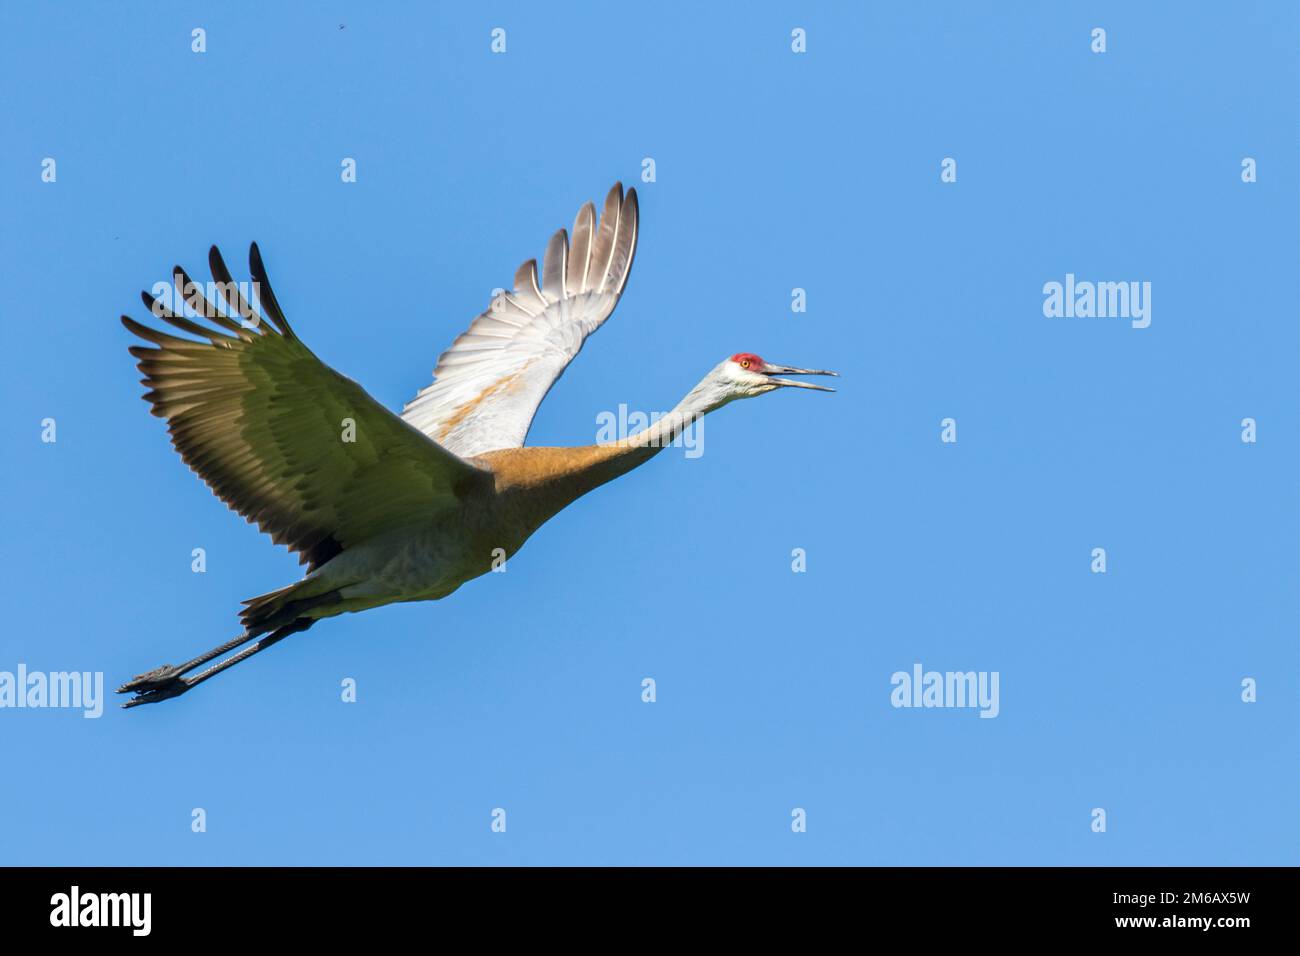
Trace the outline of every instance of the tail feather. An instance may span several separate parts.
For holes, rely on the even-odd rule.
[[[342,599],[338,589],[319,594],[304,594],[305,586],[310,583],[304,580],[277,590],[243,601],[244,607],[239,616],[248,636],[255,636],[306,620],[312,622],[321,615],[309,613],[315,610],[340,603]]]

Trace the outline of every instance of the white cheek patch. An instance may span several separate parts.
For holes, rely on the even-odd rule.
[[[744,369],[737,362],[729,361],[724,368],[725,374],[728,379],[736,384],[752,386],[766,383],[766,377],[751,370]]]

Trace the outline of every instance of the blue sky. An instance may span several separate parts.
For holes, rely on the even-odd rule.
[[[176,701],[87,720],[73,710],[1,709],[0,864],[1296,864],[1300,541],[1300,332],[1296,320],[1300,12],[1273,4],[633,4],[8,4],[0,7],[0,241],[7,339],[2,425],[6,626],[0,632],[0,669],[103,671],[108,686],[231,637],[239,601],[297,579],[297,561],[220,504],[180,462],[144,403],[118,317],[178,262],[201,278],[213,242],[242,277],[247,243],[258,240],[284,310],[313,351],[396,409],[426,383],[438,353],[576,210],[620,178],[641,193],[642,240],[624,301],[540,408],[532,444],[589,444],[606,409],[667,410],[717,361],[737,351],[844,373],[836,396],[788,390],[710,416],[700,458],[674,451],[579,502],[540,531],[508,566],[439,603],[391,607],[325,622]],[[923,668],[999,673],[1000,713],[891,707],[891,674]],[[1065,278],[1152,283],[1151,322],[1043,316],[1043,284]],[[340,182],[342,158],[357,160],[357,183]],[[1107,29],[1107,52],[1090,51],[1092,28]],[[957,182],[939,181],[944,157],[957,160]],[[791,832],[791,809],[807,811],[807,833]],[[1106,574],[1089,570],[1095,547],[1107,549]],[[940,420],[952,417],[958,442],[940,442]],[[807,312],[791,312],[791,289],[806,289]],[[807,572],[791,572],[791,549],[806,549]],[[207,30],[207,53],[191,52],[193,28]],[[791,52],[793,28],[807,30],[807,53]],[[190,571],[194,547],[206,549],[207,573]],[[1242,679],[1257,680],[1258,702],[1242,702]],[[1258,182],[1242,183],[1244,157],[1256,159]],[[506,30],[506,53],[489,50],[494,27]],[[43,158],[56,159],[57,182],[41,182]]]

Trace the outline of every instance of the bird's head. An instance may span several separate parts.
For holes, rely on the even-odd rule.
[[[838,377],[838,373],[832,371],[807,369],[773,364],[752,353],[742,352],[734,355],[718,365],[714,372],[729,400],[752,397],[784,387],[793,387],[824,391],[835,391],[827,386],[779,377],[786,375],[826,375]]]

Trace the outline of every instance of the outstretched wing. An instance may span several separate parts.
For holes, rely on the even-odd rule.
[[[598,227],[591,202],[581,208],[574,223],[572,245],[562,228],[548,242],[540,285],[535,259],[524,263],[516,272],[514,293],[502,293],[440,357],[434,372],[435,380],[404,407],[402,418],[448,449],[467,458],[492,450],[522,446],[539,404],[590,335],[609,317],[619,300],[631,268],[637,239],[638,207],[634,188],[625,195],[619,182],[608,193]]]
[[[491,476],[443,448],[379,404],[356,383],[326,366],[297,338],[284,317],[268,281],[257,245],[250,249],[250,268],[260,315],[233,281],[215,246],[209,258],[217,292],[227,308],[219,311],[179,266],[173,272],[180,298],[209,325],[186,317],[144,292],[144,300],[154,316],[202,341],[167,334],[122,316],[125,327],[157,348],[132,346],[154,414],[167,420],[173,444],[183,459],[223,501],[281,544],[286,544],[313,570],[345,548],[404,526],[418,524],[453,506],[473,484]]]

